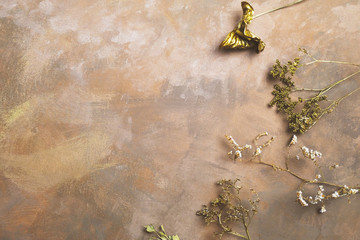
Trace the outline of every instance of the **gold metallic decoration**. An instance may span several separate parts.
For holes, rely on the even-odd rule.
[[[228,49],[242,49],[255,48],[258,53],[264,50],[265,46],[264,42],[247,29],[247,25],[249,25],[254,15],[254,9],[249,3],[244,1],[241,4],[243,11],[243,15],[242,19],[234,30],[228,34],[225,40],[221,43],[220,47]]]

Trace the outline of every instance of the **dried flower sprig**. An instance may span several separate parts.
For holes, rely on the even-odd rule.
[[[304,133],[317,123],[320,118],[326,114],[331,113],[339,104],[343,100],[358,91],[360,87],[351,91],[339,98],[334,100],[329,100],[328,95],[325,95],[328,91],[347,80],[360,73],[360,69],[345,77],[321,89],[305,88],[298,88],[292,79],[298,69],[302,67],[317,63],[330,63],[355,66],[355,67],[360,68],[360,64],[347,62],[317,59],[311,55],[304,49],[298,49],[312,61],[300,64],[300,57],[296,58],[292,61],[289,61],[285,64],[281,64],[278,59],[270,72],[271,76],[280,83],[274,85],[273,98],[269,104],[269,106],[276,106],[277,111],[285,113],[287,117],[289,129],[295,133]],[[296,99],[290,96],[297,92],[311,92],[315,94],[310,97],[305,99],[301,97],[297,97]]]
[[[145,230],[148,234],[149,233],[155,234],[148,239],[151,240],[179,240],[181,239],[177,236],[179,235],[167,235],[163,226],[162,224],[159,228],[159,230],[156,230],[154,226],[151,224],[146,226],[145,225]]]
[[[228,152],[228,156],[234,160],[241,160],[242,156],[242,152],[246,150],[254,148],[253,147],[253,146],[249,144],[245,144],[245,145],[240,147],[233,138],[232,136],[226,135],[225,136],[227,139],[231,144],[232,145],[235,152],[231,151]],[[252,159],[253,158],[260,155],[262,153],[262,149],[268,146],[273,142],[275,138],[274,136],[262,144],[260,145],[257,144],[257,142],[260,138],[265,137],[269,135],[268,132],[264,132],[257,135],[254,140],[255,150],[252,155]]]
[[[297,201],[301,206],[306,207],[310,205],[321,205],[320,213],[326,213],[325,202],[332,199],[336,199],[342,197],[347,197],[349,201],[351,196],[355,195],[360,193],[360,185],[352,187],[348,187],[347,185],[342,185],[322,180],[321,170],[322,166],[318,163],[318,159],[322,158],[322,154],[319,151],[311,149],[303,145],[300,149],[304,157],[311,160],[311,161],[317,169],[317,172],[314,178],[311,180],[301,176],[293,171],[289,169],[288,163],[289,153],[287,158],[285,161],[285,168],[272,163],[265,162],[261,158],[261,149],[254,152],[249,160],[252,162],[264,165],[270,167],[276,171],[281,171],[286,172],[293,176],[301,181],[301,183],[297,191]],[[303,187],[309,184],[318,186],[318,190],[316,196],[304,196],[303,193],[304,190]],[[294,134],[288,146],[288,152],[290,152],[290,148],[298,143],[298,138]],[[261,134],[259,134],[254,140],[256,150],[260,147],[256,143],[261,137],[268,136],[268,132]],[[273,142],[274,138],[272,138],[260,146],[261,147],[269,146]],[[335,169],[339,167],[339,164],[334,164],[327,167],[330,169]],[[330,193],[326,194],[324,186],[326,186],[331,189]],[[230,136],[226,136],[230,143],[232,142],[228,139],[234,139]],[[236,154],[235,157],[230,158],[237,160]],[[296,159],[301,159],[297,154]],[[251,150],[251,147],[247,148]],[[246,144],[250,146],[252,145]],[[232,145],[234,149],[234,145]],[[257,159],[257,161],[253,160]]]
[[[260,200],[256,192],[252,189],[250,189],[251,197],[246,201],[242,200],[241,192],[244,188],[242,186],[238,185],[239,179],[231,180],[226,180],[224,179],[217,182],[216,184],[221,187],[222,191],[219,195],[219,197],[212,201],[209,206],[203,205],[202,209],[196,212],[196,215],[202,216],[206,224],[215,223],[220,227],[220,231],[213,234],[220,239],[226,234],[233,235],[243,239],[251,240],[249,230],[249,226],[253,217],[258,212],[258,205]],[[243,233],[233,229],[235,227],[236,229],[241,228],[241,224],[243,227]],[[240,227],[238,226],[240,222]]]

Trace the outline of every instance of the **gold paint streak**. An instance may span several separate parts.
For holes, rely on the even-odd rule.
[[[30,102],[32,100],[29,100],[11,109],[8,114],[5,115],[5,119],[4,120],[6,125],[10,125],[16,121],[21,117],[23,116],[28,112],[32,110],[32,106]]]
[[[0,157],[4,160],[0,162],[0,168],[6,177],[10,179],[21,188],[27,191],[42,191],[64,181],[74,178],[78,178],[97,170],[103,159],[110,154],[111,150],[109,137],[100,131],[93,131],[60,144],[53,148],[40,151],[27,155],[21,155],[0,153]],[[102,167],[106,167],[112,164],[107,162]]]

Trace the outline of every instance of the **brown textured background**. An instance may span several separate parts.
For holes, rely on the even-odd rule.
[[[146,224],[164,224],[168,232],[176,233],[184,240],[209,240],[213,229],[204,226],[201,218],[195,216],[195,211],[218,194],[214,183],[221,178],[240,178],[244,184],[257,190],[262,200],[260,211],[250,228],[253,239],[271,240],[280,239],[317,240],[360,239],[360,199],[354,199],[350,205],[345,198],[329,203],[327,214],[319,215],[316,208],[301,208],[295,201],[298,181],[290,176],[258,165],[232,162],[225,156],[229,148],[223,137],[225,133],[232,134],[240,144],[248,142],[260,132],[267,131],[277,136],[276,143],[265,152],[267,161],[283,164],[284,148],[291,135],[287,130],[284,118],[266,105],[271,99],[272,82],[267,79],[268,72],[275,59],[287,60],[297,57],[297,47],[305,47],[318,58],[360,62],[360,0],[308,0],[299,5],[264,16],[253,21],[249,28],[267,43],[265,51],[258,55],[252,51],[236,52],[222,52],[216,48],[241,17],[241,1],[139,0],[78,0],[1,0],[0,8],[0,239],[111,239],[128,240],[149,239],[141,227]],[[325,163],[341,163],[340,169],[327,175],[332,181],[353,185],[360,182],[359,132],[360,106],[360,95],[353,95],[330,115],[322,119],[311,131],[300,137],[302,143],[323,152]],[[352,72],[356,68],[333,65],[311,66],[306,73],[299,72],[298,84],[323,86]],[[289,2],[280,0],[266,1],[256,0],[251,2],[257,14]],[[311,177],[312,165],[295,163],[295,169]],[[359,80],[354,80],[342,88],[349,90],[359,85]]]

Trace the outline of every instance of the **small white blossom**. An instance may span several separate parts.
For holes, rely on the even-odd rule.
[[[296,156],[296,159],[299,160],[300,160],[300,158],[297,154]]]
[[[294,135],[293,136],[289,145],[289,146],[293,145],[297,143],[297,137],[298,136]]]
[[[308,204],[303,198],[299,198],[301,199],[298,199],[302,207],[303,206],[308,206]]]
[[[234,147],[235,148],[239,148],[239,146],[232,136],[226,136],[226,137],[229,141]]]
[[[255,156],[257,156],[261,154],[262,152],[260,147],[258,147],[255,152],[254,155]]]
[[[336,199],[336,198],[340,197],[339,193],[336,191],[332,194],[332,197]]]
[[[252,145],[247,144],[243,147],[246,149],[252,149]]]
[[[316,179],[320,179],[321,177],[320,173],[319,175],[318,173],[316,176]]]
[[[322,157],[322,153],[317,151],[314,151],[315,156],[319,158],[321,158]]]
[[[308,206],[308,204],[303,198],[302,191],[300,190],[298,191],[297,192],[297,199],[301,206]]]
[[[346,185],[342,186],[346,189],[348,189],[350,188]]]
[[[315,200],[316,202],[320,201],[321,202],[324,198],[325,197],[324,194],[320,194],[315,196]]]
[[[304,145],[301,149],[304,156],[308,158],[309,156],[310,158],[310,152],[309,148],[308,148],[305,146]]]
[[[314,201],[313,197],[311,196],[308,197],[308,202],[312,204],[316,204],[319,202]]]
[[[301,149],[303,154],[305,157],[310,159],[315,162],[316,161],[316,157],[319,158],[323,157],[322,156],[322,153],[318,152],[319,151],[315,151],[312,149],[307,148],[309,147],[303,146]]]
[[[356,194],[360,191],[357,189],[350,189],[349,192],[349,194]]]
[[[236,152],[235,150],[235,158],[242,158],[242,154],[241,151],[237,150]]]
[[[326,209],[324,205],[323,205],[320,210],[320,213],[325,213],[326,211]]]
[[[315,197],[315,201],[319,201],[321,202],[325,197],[325,195],[323,193],[324,189],[322,185],[321,186],[320,184],[319,189],[316,196]]]

